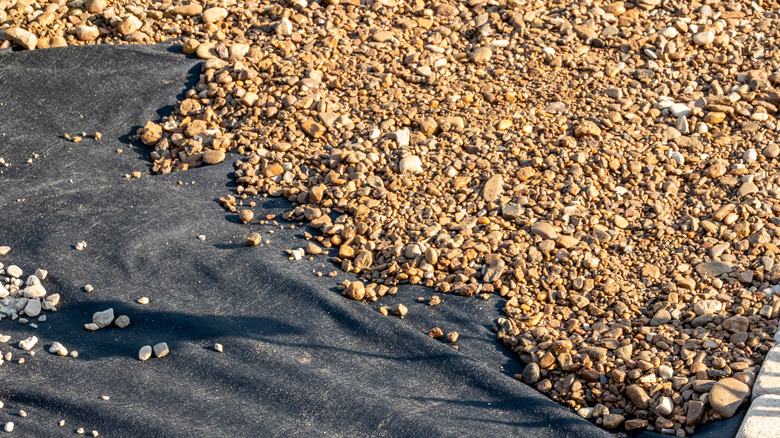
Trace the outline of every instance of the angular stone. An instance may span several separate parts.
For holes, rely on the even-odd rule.
[[[705,412],[705,406],[702,401],[694,400],[690,400],[687,405],[686,421],[686,425],[690,427],[694,427],[700,423],[703,420]]]
[[[722,302],[715,300],[702,300],[694,303],[693,308],[694,313],[698,316],[706,315],[710,315],[714,314],[718,312],[722,309]]]
[[[104,328],[111,324],[114,320],[114,312],[112,307],[104,311],[93,313],[93,324],[97,325],[99,329],[100,328]]]
[[[301,124],[302,130],[309,136],[316,139],[322,136],[326,132],[326,128],[322,125],[316,122],[311,118],[309,118]]]
[[[642,409],[646,409],[650,407],[651,399],[643,388],[637,385],[629,385],[625,391],[627,396],[637,408]]]
[[[518,218],[523,214],[525,210],[520,204],[514,203],[510,203],[503,206],[501,210],[502,216],[503,218],[512,220]]]
[[[486,202],[491,203],[499,199],[503,191],[503,179],[502,175],[499,174],[491,176],[485,184],[483,190],[483,198]]]
[[[744,401],[750,396],[750,389],[745,383],[733,378],[726,378],[717,382],[713,387],[710,393],[709,402],[713,410],[724,418],[731,418]]]
[[[126,19],[120,23],[118,29],[120,33],[124,36],[129,35],[139,30],[143,25],[143,24],[136,16],[132,15],[128,15]]]
[[[730,273],[733,269],[731,265],[727,263],[718,261],[711,262],[707,262],[697,265],[695,269],[700,276],[712,278],[720,277],[721,275]]]
[[[722,324],[723,328],[727,330],[732,333],[743,332],[747,332],[748,330],[750,321],[747,317],[740,315],[736,315],[725,320]]]
[[[25,339],[19,342],[18,347],[24,350],[30,351],[37,343],[39,339],[35,336],[31,336],[31,337]]]
[[[505,270],[506,264],[499,254],[494,254],[492,253],[485,256],[486,269],[482,280],[486,283],[491,283],[499,279]]]
[[[32,33],[26,30],[16,27],[6,29],[5,33],[6,37],[11,40],[12,43],[27,50],[34,50],[38,44],[38,40],[36,36]]]
[[[42,308],[40,299],[36,298],[32,299],[28,299],[24,309],[24,314],[31,318],[37,317],[41,312]]]
[[[392,40],[392,39],[396,37],[392,31],[382,30],[378,30],[380,31],[376,31],[372,36],[372,39],[376,42],[387,42]]]
[[[168,343],[163,342],[155,345],[153,348],[154,353],[156,357],[160,358],[166,356],[169,352],[169,348],[167,344]]]
[[[58,342],[54,342],[49,349],[49,352],[60,356],[65,356],[68,354],[68,350],[62,344]]]
[[[422,163],[419,157],[414,155],[410,155],[401,159],[399,163],[399,171],[402,173],[410,172],[411,173],[423,173]]]

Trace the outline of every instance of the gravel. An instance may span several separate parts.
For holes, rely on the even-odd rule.
[[[748,391],[778,329],[780,269],[780,173],[777,114],[780,103],[777,11],[746,0],[705,4],[656,0],[527,4],[521,1],[357,4],[302,2],[289,9],[277,4],[152,4],[137,14],[128,6],[97,0],[38,6],[21,14],[0,0],[7,43],[30,49],[57,44],[142,43],[182,37],[185,51],[204,59],[200,79],[168,117],[143,124],[135,139],[149,148],[155,174],[223,163],[226,152],[235,152],[235,191],[219,200],[249,228],[260,226],[251,209],[257,197],[282,196],[294,204],[282,219],[306,222],[320,233],[305,249],[307,254],[329,253],[333,263],[361,278],[339,286],[347,298],[375,302],[400,284],[417,284],[464,296],[495,294],[504,300],[504,316],[495,322],[498,339],[538,375],[530,385],[573,410],[588,406],[591,419],[606,428],[647,429],[685,437],[698,425],[728,415],[735,401],[721,397],[721,387]],[[400,303],[381,312],[403,316],[409,310]],[[249,247],[263,243],[259,232],[247,231]]]

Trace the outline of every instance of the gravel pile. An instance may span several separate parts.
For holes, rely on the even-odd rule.
[[[183,36],[184,51],[204,58],[200,80],[170,116],[140,128],[137,140],[153,149],[154,172],[163,173],[219,163],[233,150],[242,155],[235,168],[236,193],[224,196],[222,205],[251,227],[261,223],[250,210],[257,195],[283,196],[296,206],[283,219],[306,222],[322,232],[316,248],[331,254],[344,271],[358,273],[366,284],[344,284],[345,296],[372,301],[402,282],[466,296],[496,293],[507,300],[496,329],[499,339],[529,366],[520,378],[606,428],[647,429],[685,437],[699,424],[733,415],[750,391],[756,372],[772,342],[780,312],[780,237],[780,149],[776,116],[780,104],[779,7],[776,2],[700,2],[637,0],[632,2],[485,0],[457,2],[327,0],[323,1],[107,4],[102,0],[48,4],[0,1],[0,26],[15,45],[30,48],[66,44],[158,41]],[[261,244],[257,232],[247,242]]]
[[[34,328],[38,326],[29,322],[34,318],[41,322],[46,320],[45,311],[56,311],[60,298],[60,294],[48,294],[42,282],[47,276],[47,270],[37,269],[34,274],[26,276],[21,268],[13,264],[6,266],[0,262],[0,320],[8,319],[29,325]]]

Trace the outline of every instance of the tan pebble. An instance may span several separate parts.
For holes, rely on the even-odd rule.
[[[404,317],[408,312],[408,310],[406,306],[400,303],[393,307],[392,312],[395,315],[400,317]]]
[[[240,212],[239,216],[239,220],[244,224],[249,222],[254,218],[254,214],[252,210],[245,209]]]
[[[262,241],[260,234],[255,232],[250,235],[246,240],[246,245],[249,246],[255,246],[261,243]]]

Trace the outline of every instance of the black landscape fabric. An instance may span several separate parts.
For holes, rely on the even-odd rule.
[[[491,327],[501,315],[502,299],[496,296],[486,300],[445,295],[436,308],[417,302],[417,297],[431,297],[434,291],[419,287],[402,286],[397,295],[369,304],[344,299],[334,287],[349,275],[317,277],[313,271],[330,272],[338,269],[322,255],[311,261],[289,261],[284,250],[306,246],[302,227],[281,229],[239,224],[216,200],[231,192],[234,155],[219,165],[159,176],[151,175],[147,149],[129,144],[126,138],[148,120],[159,120],[198,79],[200,60],[180,54],[180,46],[85,46],[24,52],[0,51],[0,156],[12,165],[0,168],[0,244],[13,247],[0,263],[20,265],[27,275],[39,267],[50,271],[44,287],[63,296],[57,310],[35,329],[8,319],[0,321],[0,333],[13,337],[0,350],[15,357],[0,367],[1,424],[13,420],[17,437],[72,436],[79,426],[107,437],[162,436],[507,437],[606,437],[613,436],[511,377],[523,368],[496,340]],[[132,320],[128,328],[109,327],[93,332],[83,329],[94,313],[110,308]],[[697,437],[734,437],[745,408],[735,418],[702,427]],[[435,326],[460,332],[459,351],[425,334]],[[140,346],[168,343],[171,354],[141,362],[137,357]],[[261,199],[255,216],[286,211],[286,200]],[[406,319],[380,316],[378,307],[401,302],[410,309]],[[47,350],[55,340],[80,353],[78,358],[53,356]],[[30,358],[15,343],[33,334],[41,338]],[[255,230],[271,244],[247,248],[243,242]],[[75,144],[62,135],[101,132],[102,141],[87,137]],[[141,178],[125,179],[125,174],[142,171]],[[150,299],[148,306],[135,303],[142,295]],[[75,244],[85,240],[87,248],[77,252]],[[214,351],[214,343],[224,344],[224,353]],[[95,288],[90,294],[82,288],[89,283]]]

